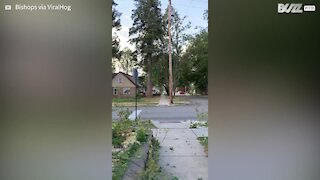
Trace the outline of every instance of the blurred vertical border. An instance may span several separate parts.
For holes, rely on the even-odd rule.
[[[320,178],[318,169],[319,165],[319,123],[319,86],[320,68],[319,64],[320,30],[318,1],[274,1],[255,1],[251,0],[235,1],[214,0],[209,2],[209,66],[209,141],[210,179],[221,180],[302,180],[316,180]],[[318,9],[314,12],[305,12],[301,14],[277,14],[277,3],[292,3],[315,4]]]
[[[0,75],[1,120],[0,124],[1,142],[1,165],[0,180],[58,180],[89,180],[100,180],[111,179],[112,175],[111,168],[111,69],[111,38],[112,34],[111,1],[97,0],[90,1],[80,0],[56,1],[41,1],[31,0],[27,1],[9,0],[0,1],[0,39],[1,43],[0,60]],[[16,4],[37,5],[42,4],[63,4],[72,6],[72,11],[36,11],[32,12],[4,11],[4,4]]]

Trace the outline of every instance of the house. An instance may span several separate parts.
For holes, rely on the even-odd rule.
[[[135,97],[136,93],[136,84],[133,76],[130,75],[122,72],[117,72],[119,73],[113,73],[112,79],[113,97]],[[137,88],[139,89],[142,86],[138,84]]]

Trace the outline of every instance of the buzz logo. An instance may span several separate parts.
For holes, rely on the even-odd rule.
[[[304,5],[300,3],[288,3],[284,4],[282,3],[278,3],[278,13],[281,14],[285,13],[300,14],[307,11],[315,11],[315,5]]]

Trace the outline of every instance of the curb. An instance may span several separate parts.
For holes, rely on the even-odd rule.
[[[139,150],[137,151],[142,155],[138,157],[133,157],[130,161],[127,169],[123,177],[123,180],[135,180],[140,179],[141,172],[142,173],[143,173],[145,169],[147,161],[148,161],[148,154],[150,147],[151,139],[153,138],[152,135],[150,135],[147,142],[143,144]]]

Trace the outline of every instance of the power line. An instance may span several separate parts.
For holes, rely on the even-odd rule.
[[[192,8],[203,9],[207,9],[208,7],[209,6],[204,7],[203,5],[203,7],[195,6],[188,6],[176,4],[177,5],[173,5],[175,6],[184,7],[189,9]]]

